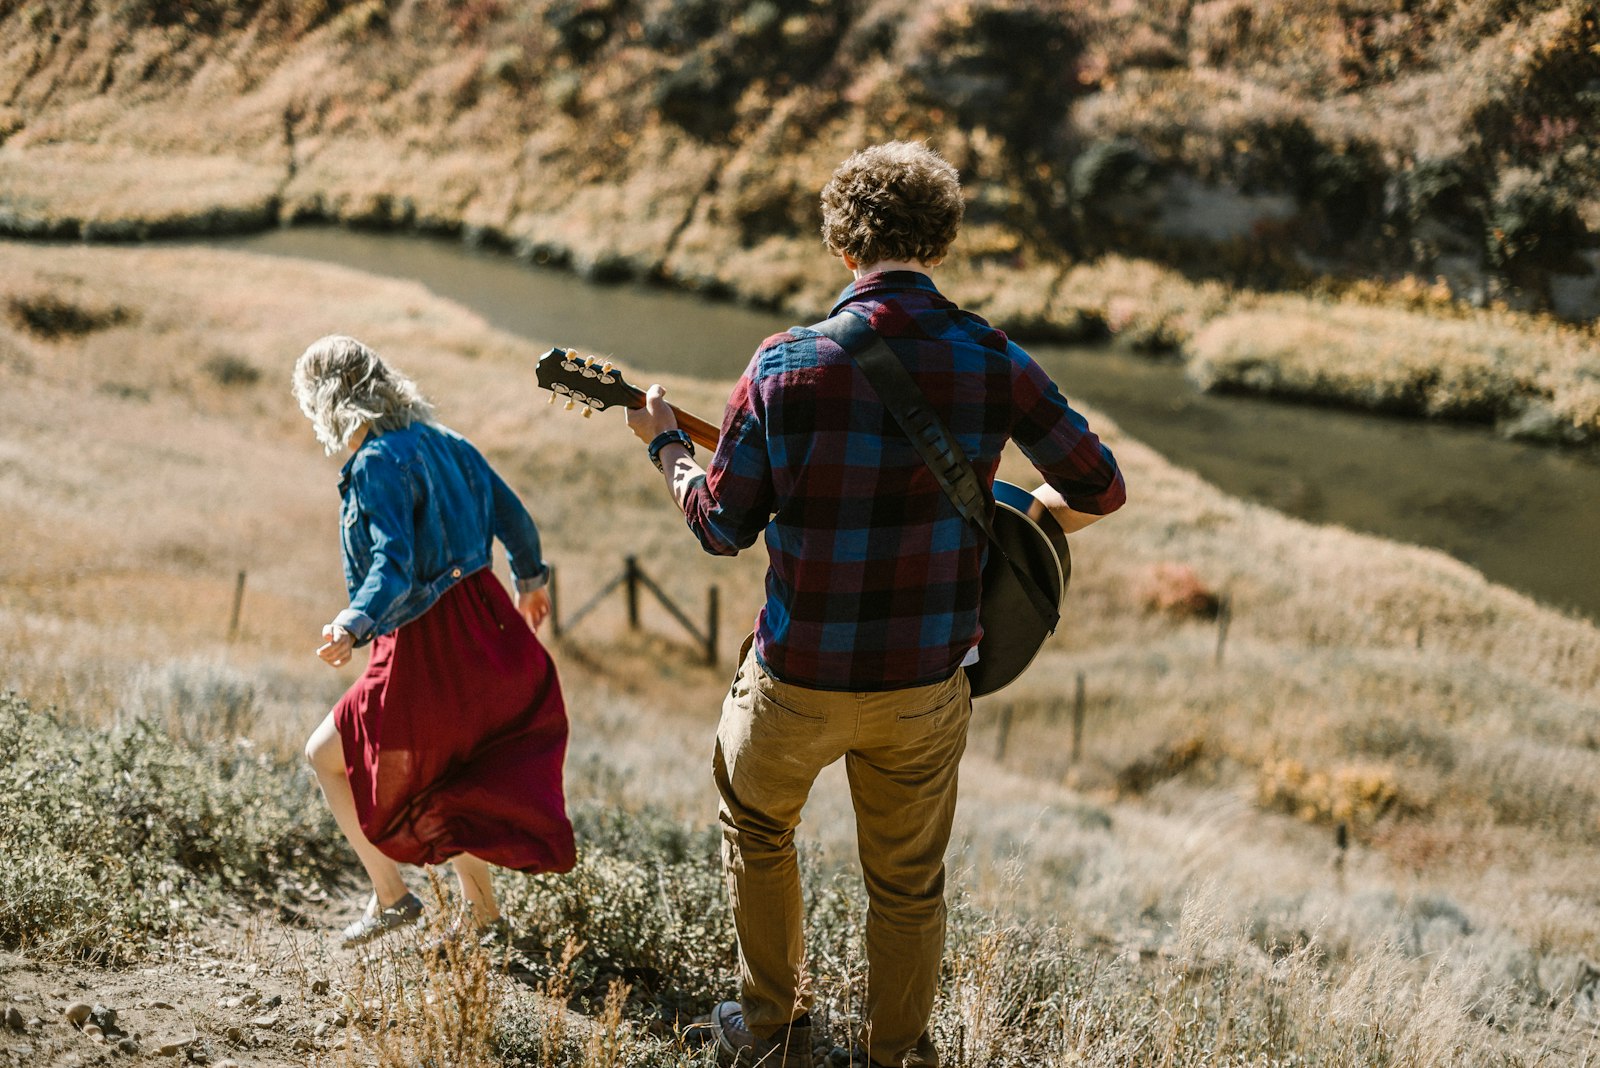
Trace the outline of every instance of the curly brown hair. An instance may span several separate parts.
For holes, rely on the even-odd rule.
[[[834,255],[847,255],[858,264],[867,265],[894,260],[918,262],[931,265],[944,257],[958,232],[964,208],[956,169],[925,143],[897,141],[868,147],[847,158],[834,173],[821,193],[823,239]]]

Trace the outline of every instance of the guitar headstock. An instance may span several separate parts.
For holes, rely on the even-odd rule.
[[[622,373],[609,362],[596,357],[583,357],[563,348],[553,348],[540,357],[536,366],[536,378],[538,386],[552,391],[551,403],[559,396],[566,396],[568,409],[577,404],[585,405],[584,415],[611,407],[638,408],[643,406],[643,392],[626,381]]]

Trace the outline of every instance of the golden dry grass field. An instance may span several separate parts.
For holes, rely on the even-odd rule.
[[[1442,554],[1295,520],[1225,496],[1091,414],[1127,470],[1130,505],[1072,541],[1076,568],[1065,625],[1019,684],[977,706],[951,860],[958,923],[936,1025],[953,1064],[1586,1064],[1600,1049],[1600,629],[1500,588]],[[195,249],[113,249],[2,243],[0,256],[0,686],[92,733],[143,717],[197,743],[246,733],[258,751],[287,762],[354,672],[333,673],[312,656],[320,625],[343,605],[335,523],[337,458],[323,457],[287,391],[290,365],[307,342],[329,331],[354,333],[417,378],[447,423],[474,439],[525,499],[540,526],[567,612],[596,592],[630,553],[693,613],[715,582],[724,608],[721,664],[707,669],[664,613],[647,604],[643,631],[628,631],[618,597],[553,644],[572,710],[571,790],[594,861],[569,881],[504,881],[513,914],[554,932],[631,884],[615,873],[643,871],[651,909],[690,863],[711,871],[709,745],[732,654],[757,607],[764,561],[758,549],[732,561],[703,556],[620,418],[583,419],[546,405],[531,381],[538,345],[508,336],[416,285],[295,261]],[[559,1023],[524,992],[485,979],[479,1009],[509,1030],[460,1063],[698,1063],[635,1023]],[[814,894],[828,896],[816,966],[829,1011],[844,1019],[860,966],[849,954],[851,823],[842,774],[820,782],[801,831]],[[241,1063],[406,1063],[376,1041],[306,1035],[306,1048],[229,1053]],[[668,380],[672,400],[714,418],[731,383]],[[1217,620],[1182,607],[1189,587],[1227,596],[1232,614],[1220,654]],[[669,957],[693,915],[675,911],[640,939]],[[652,867],[662,824],[682,828],[691,858]],[[70,967],[39,938],[21,957],[46,975]],[[1081,758],[1072,760],[1072,702],[1081,673],[1086,708]],[[249,690],[248,715],[224,725],[214,695]],[[356,906],[346,882],[320,921],[341,923]],[[247,573],[240,634],[227,640],[235,581]],[[710,992],[728,981],[713,967],[685,987]],[[318,931],[291,936],[336,961]],[[718,915],[714,877],[697,907]],[[1025,482],[1026,463],[1012,456],[1002,473]],[[289,965],[262,950],[265,972]],[[282,944],[270,930],[248,944]]]

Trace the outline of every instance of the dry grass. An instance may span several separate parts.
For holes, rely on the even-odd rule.
[[[1500,423],[1513,435],[1559,440],[1590,441],[1600,438],[1600,342],[1589,332],[1494,312],[1479,312],[1447,318],[1423,316],[1400,309],[1282,297],[1218,316],[1196,332],[1190,345],[1190,373],[1203,388],[1236,390],[1314,400],[1336,399],[1351,405],[1385,411]]]
[[[1032,1054],[1087,1064],[1129,1063],[1154,1049],[1181,1065],[1224,1051],[1238,1062],[1551,1064],[1593,1048],[1592,996],[1582,964],[1600,957],[1592,897],[1600,846],[1599,631],[1496,586],[1440,554],[1301,523],[1223,496],[1097,419],[1126,466],[1134,503],[1077,538],[1070,621],[1020,683],[977,709],[953,856],[953,886],[965,895],[937,1031],[954,1064],[978,1064],[1004,1035],[1042,1035]],[[614,954],[642,952],[630,930],[657,930],[642,964],[711,959],[679,979],[704,996],[726,989],[725,915],[694,916],[661,889],[661,871],[693,895],[717,893],[697,836],[715,818],[704,762],[733,644],[760,599],[761,554],[730,561],[699,555],[632,437],[615,421],[582,421],[543,404],[530,382],[535,345],[509,338],[415,286],[329,268],[221,252],[0,246],[0,298],[49,293],[68,306],[126,309],[124,318],[48,337],[0,320],[0,384],[9,402],[0,448],[0,684],[99,724],[142,713],[198,740],[243,732],[288,758],[346,681],[311,657],[318,626],[341,605],[332,474],[287,393],[287,369],[307,341],[333,329],[355,332],[417,376],[449,422],[483,446],[539,519],[568,611],[600,587],[629,551],[689,605],[714,581],[724,593],[724,665],[710,670],[649,606],[643,633],[629,633],[617,598],[556,645],[574,721],[569,792],[618,827],[586,832],[591,869],[568,884],[505,880],[505,898],[557,957],[581,901]],[[853,849],[847,792],[835,768],[820,782],[803,826],[825,1005],[838,1035],[859,998],[858,899],[848,876]],[[1216,621],[1146,610],[1140,586],[1160,568],[1187,567],[1204,589],[1228,593],[1233,615],[1219,664]],[[634,1064],[689,1062],[630,1021],[625,1042],[562,1036],[556,1063],[602,1062],[624,1048]],[[668,380],[675,401],[714,415],[727,385]],[[1086,677],[1084,753],[1071,761],[1072,683]],[[241,635],[226,642],[235,575],[249,573]],[[1006,756],[996,761],[998,713],[1011,708]],[[540,1038],[530,1032],[513,1044],[538,1063]],[[651,837],[648,813],[686,830]],[[509,1021],[535,1014],[511,989]],[[1035,1005],[1023,1024],[996,1005]],[[1347,824],[1349,849],[1335,850],[1333,822]],[[1004,473],[1025,479],[1026,464],[1011,456]],[[603,918],[638,913],[636,929]]]

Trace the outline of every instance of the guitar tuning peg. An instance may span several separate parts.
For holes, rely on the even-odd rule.
[[[582,418],[588,418],[592,417],[594,409],[585,405],[582,411]]]
[[[563,409],[569,411],[573,409],[575,405],[575,403],[572,399],[568,399]]]
[[[554,404],[558,396],[553,392],[551,392],[546,403],[550,404]]]
[[[610,374],[614,368],[614,364],[609,360],[605,360],[601,369],[602,374]]]

